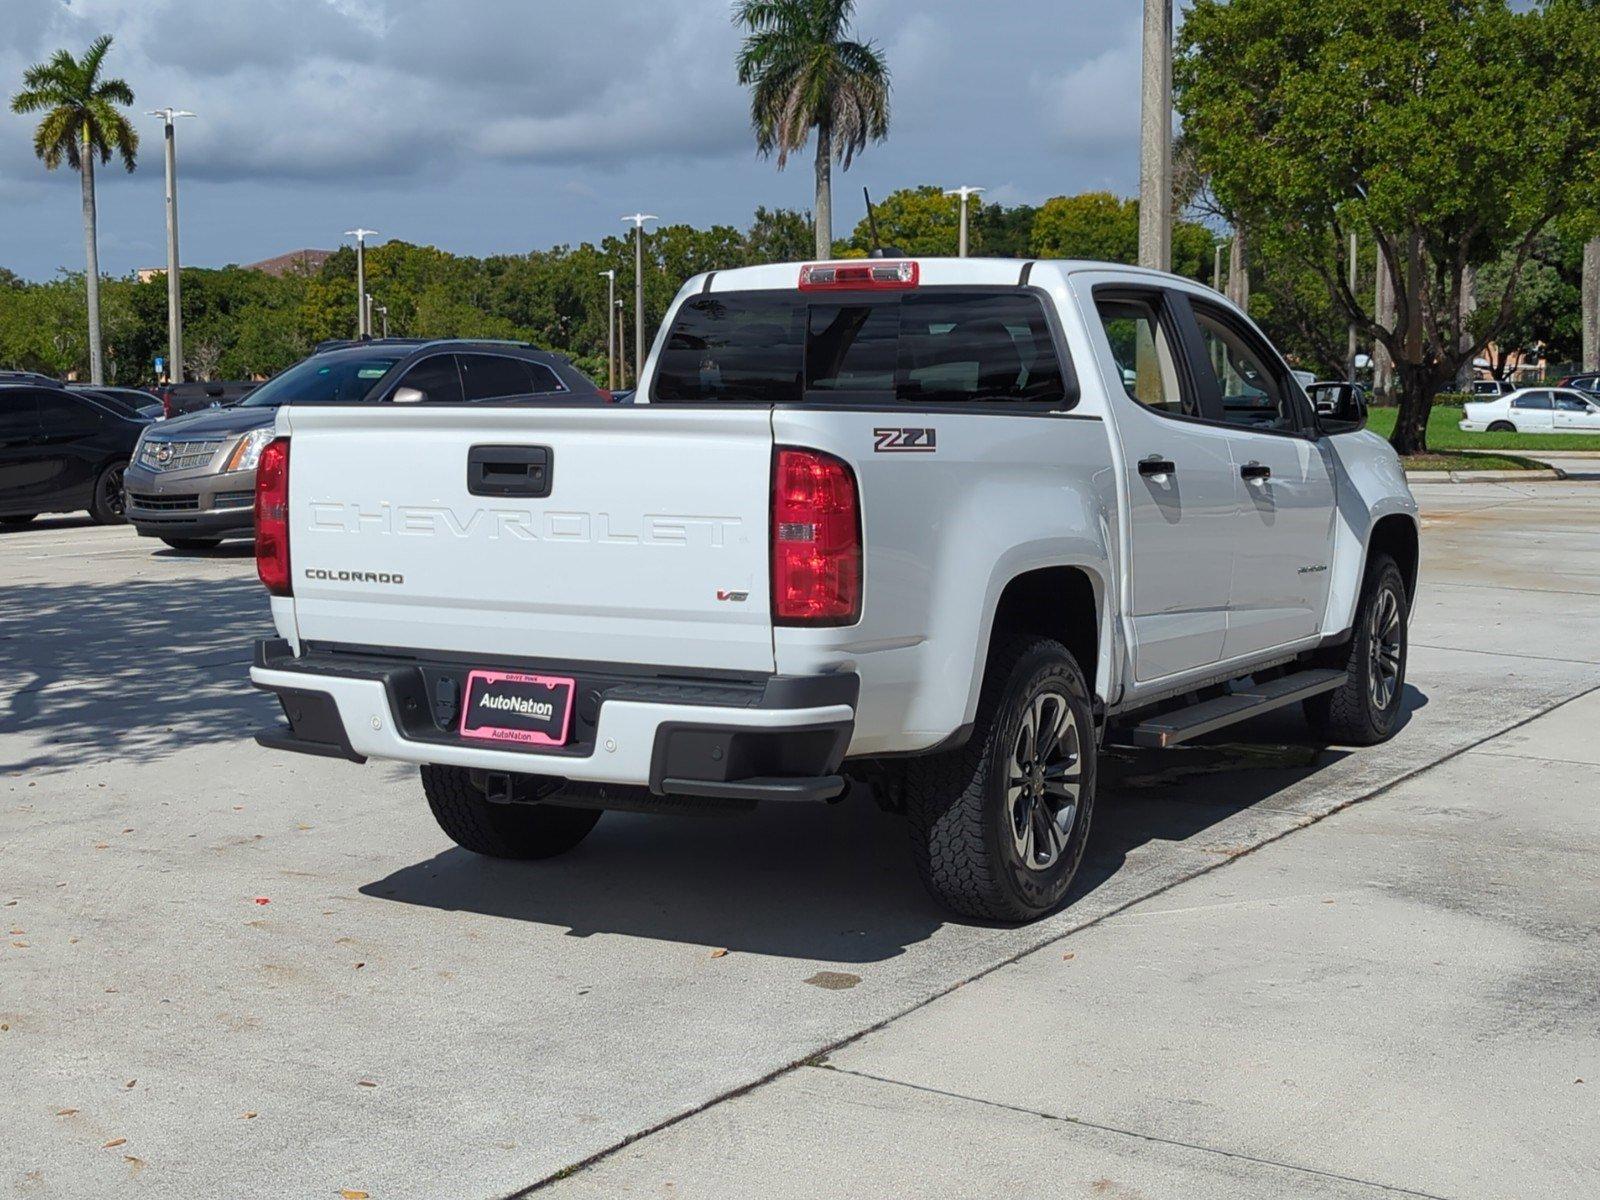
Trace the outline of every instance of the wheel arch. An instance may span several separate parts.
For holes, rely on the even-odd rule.
[[[1103,569],[1077,560],[1028,565],[1014,570],[999,581],[993,604],[989,606],[987,627],[979,646],[981,653],[975,676],[980,679],[998,640],[1020,633],[1030,633],[1060,641],[1074,657],[1096,698],[1103,698],[1111,640],[1105,625],[1107,588]]]
[[[1418,526],[1414,517],[1407,513],[1391,513],[1375,522],[1368,539],[1363,568],[1363,579],[1368,565],[1376,554],[1386,554],[1396,562],[1400,569],[1405,582],[1407,601],[1415,599],[1420,562],[1420,539]]]

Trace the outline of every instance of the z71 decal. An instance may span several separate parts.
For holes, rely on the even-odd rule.
[[[874,428],[874,451],[878,453],[902,452],[911,453],[935,453],[937,440],[935,428]]]

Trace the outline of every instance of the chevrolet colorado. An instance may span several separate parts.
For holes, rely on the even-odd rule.
[[[1357,392],[1341,411],[1318,415],[1283,360],[1246,316],[1203,285],[1165,274],[1090,262],[874,259],[743,268],[691,278],[669,309],[630,407],[285,405],[259,462],[256,554],[280,636],[259,643],[251,679],[280,698],[289,724],[258,736],[264,745],[317,754],[414,762],[436,820],[461,847],[488,855],[540,859],[576,846],[606,810],[743,809],[761,801],[831,801],[858,787],[907,818],[922,879],[953,910],[988,919],[1030,920],[1062,902],[1086,846],[1102,745],[1164,747],[1296,703],[1323,737],[1352,745],[1387,739],[1402,712],[1408,621],[1418,570],[1417,510],[1396,455],[1369,431]]]

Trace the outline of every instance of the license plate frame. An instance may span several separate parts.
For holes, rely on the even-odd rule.
[[[570,677],[490,669],[476,669],[468,672],[463,689],[462,712],[458,732],[461,737],[473,740],[508,743],[525,746],[560,747],[568,745],[577,681]],[[485,695],[503,698],[490,709],[482,700]],[[492,723],[497,713],[503,713],[510,724]],[[550,712],[545,715],[532,706],[549,703]]]

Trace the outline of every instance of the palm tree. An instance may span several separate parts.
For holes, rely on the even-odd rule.
[[[117,105],[132,105],[135,96],[123,79],[100,79],[100,70],[113,38],[102,34],[79,60],[63,48],[47,61],[30,67],[23,76],[24,90],[12,97],[11,106],[15,113],[45,112],[33,138],[35,153],[51,171],[64,161],[80,173],[87,263],[87,295],[91,383],[103,383],[94,167],[96,155],[105,164],[116,151],[128,171],[134,171],[139,138]]]
[[[737,60],[739,83],[751,87],[751,115],[760,154],[775,154],[781,170],[790,155],[804,149],[813,127],[817,136],[815,155],[816,189],[815,216],[816,256],[832,257],[831,170],[835,157],[845,170],[870,141],[882,142],[887,137],[890,78],[884,56],[874,43],[848,39],[855,0],[736,0],[734,21],[749,31]]]

